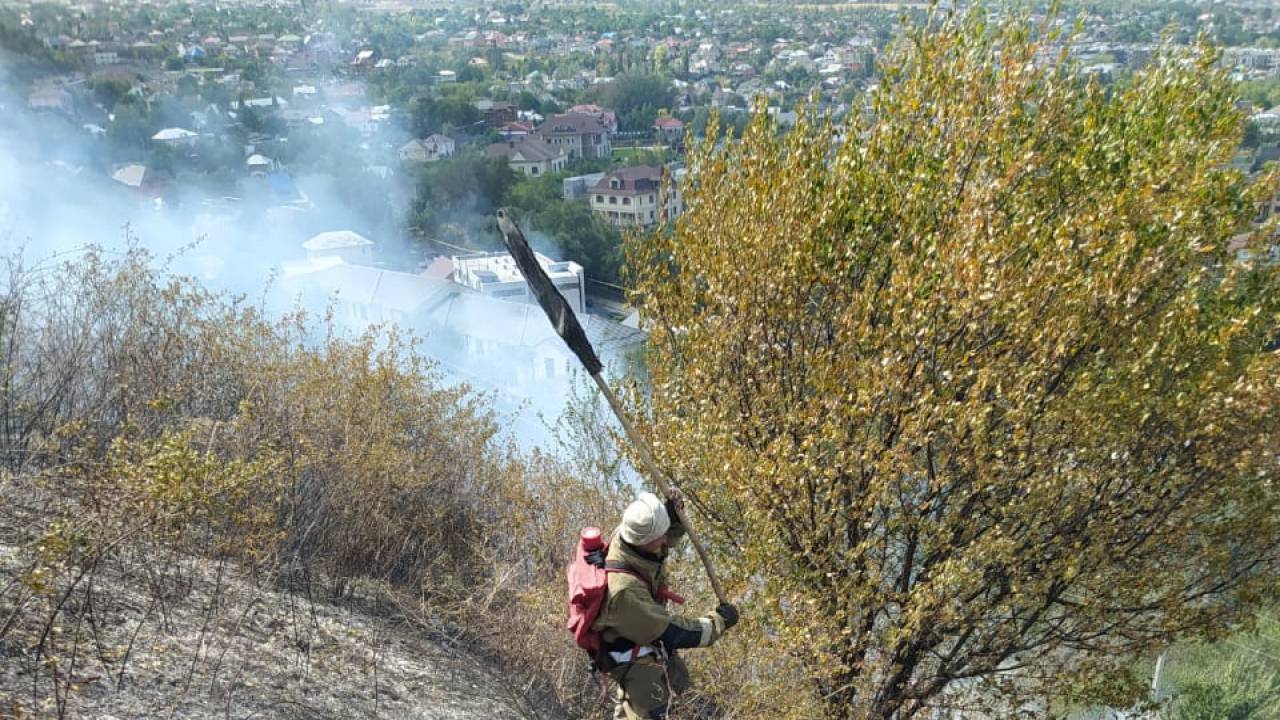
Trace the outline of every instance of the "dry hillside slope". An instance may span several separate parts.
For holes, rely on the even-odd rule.
[[[50,659],[36,659],[28,644],[14,641],[19,637],[37,640],[46,629],[38,623],[16,628],[0,649],[0,717],[137,718],[395,718],[433,720],[481,720],[556,716],[517,705],[518,688],[505,686],[500,670],[451,644],[444,633],[398,621],[402,615],[355,600],[329,602],[256,581],[238,566],[167,556],[95,570],[92,591],[65,605],[59,624],[47,629],[57,660],[57,695],[47,693]],[[11,570],[15,547],[0,544],[0,585],[17,581]],[[57,636],[73,634],[78,623],[85,638],[78,646],[57,645]],[[33,699],[35,672],[41,673],[40,696]],[[0,606],[0,618],[7,618],[15,608]],[[42,613],[22,613],[27,619],[44,617]]]

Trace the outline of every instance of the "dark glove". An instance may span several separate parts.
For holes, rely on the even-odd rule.
[[[603,568],[606,562],[605,557],[605,553],[601,548],[590,552],[586,554],[585,558],[588,563],[598,568]]]
[[[739,620],[739,612],[735,605],[728,603],[722,603],[717,607],[715,611],[724,621],[724,625],[726,630],[737,624]]]
[[[685,526],[681,523],[680,516],[677,511],[677,506],[672,498],[668,498],[665,504],[670,524],[667,533],[668,537],[674,540],[683,538],[686,533]]]

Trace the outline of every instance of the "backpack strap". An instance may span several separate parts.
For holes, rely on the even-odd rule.
[[[641,580],[649,590],[650,594],[655,600],[659,600],[659,595],[648,578],[638,571],[625,563],[620,561],[607,561],[604,568],[605,573],[619,573],[631,575]]]
[[[603,569],[606,574],[614,573],[618,573],[630,575],[639,579],[644,583],[653,598],[657,600],[659,596],[654,591],[653,585],[642,573],[622,562],[618,561],[607,561]],[[631,651],[631,662],[640,657],[640,650],[641,646],[637,643],[633,643]],[[608,651],[602,648],[602,653],[608,658]]]

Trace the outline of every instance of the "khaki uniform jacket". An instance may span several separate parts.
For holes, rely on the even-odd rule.
[[[689,618],[672,614],[664,602],[657,601],[650,592],[650,584],[655,592],[665,585],[666,575],[662,560],[629,545],[615,532],[612,538],[606,561],[612,563],[622,563],[644,576],[645,581],[627,573],[613,572],[608,574],[608,598],[593,628],[601,632],[603,641],[608,645],[623,641],[642,646],[650,646],[660,637],[670,624],[701,634],[700,647],[710,646],[724,631],[723,621],[715,612],[703,618]],[[669,541],[675,542],[684,536],[683,528],[674,524],[668,532]]]

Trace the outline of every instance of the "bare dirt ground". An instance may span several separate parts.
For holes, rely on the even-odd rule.
[[[252,718],[375,718],[439,720],[559,720],[559,716],[518,701],[521,689],[505,685],[501,670],[428,632],[359,601],[327,602],[273,586],[232,565],[193,559],[134,558],[98,569],[69,594],[56,621],[45,623],[60,596],[30,598],[16,615],[12,592],[0,593],[0,626],[12,615],[18,619],[7,634],[0,633],[0,718],[58,717],[109,720],[152,718],[248,720]],[[0,587],[15,588],[14,547],[0,545]]]

